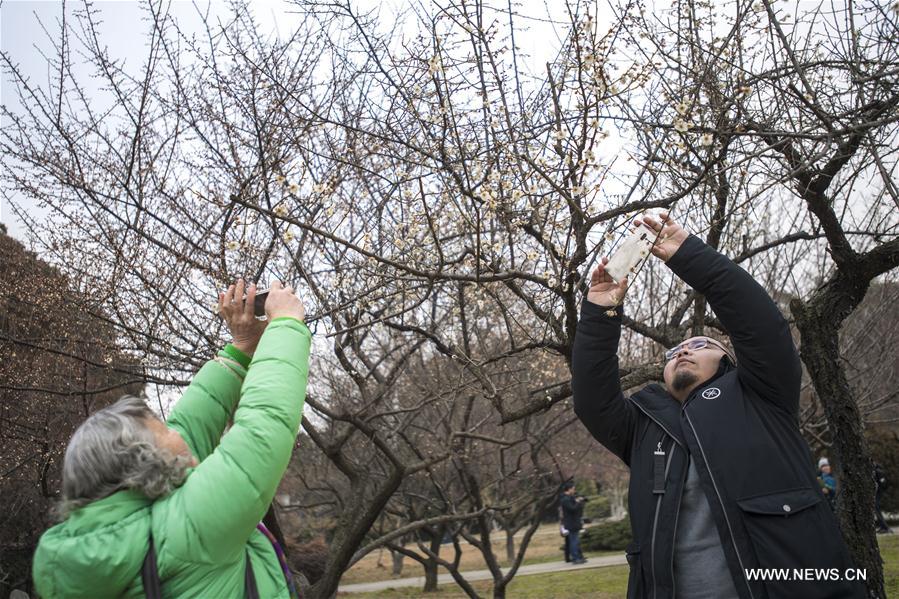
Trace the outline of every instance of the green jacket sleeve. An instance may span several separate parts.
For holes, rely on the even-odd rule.
[[[266,512],[287,467],[300,424],[306,388],[311,335],[304,323],[294,319],[276,319],[267,328],[260,341],[241,391],[239,404],[234,416],[234,423],[213,453],[194,470],[172,499],[180,503],[177,509],[186,516],[185,549],[192,560],[230,561],[242,558],[247,540]]]
[[[240,395],[240,391],[247,369],[230,353],[225,349],[201,368],[167,419],[166,425],[179,432],[199,462],[207,458],[219,443],[223,432],[236,407]]]

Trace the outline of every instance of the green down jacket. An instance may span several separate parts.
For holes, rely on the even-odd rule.
[[[37,592],[46,599],[61,597],[144,597],[140,573],[152,530],[164,597],[240,598],[244,593],[245,560],[250,557],[260,598],[289,597],[284,575],[271,543],[256,528],[270,504],[288,463],[300,423],[305,394],[311,335],[305,324],[290,317],[273,320],[264,332],[248,370],[225,350],[201,368],[166,422],[183,436],[199,462],[179,488],[154,501],[132,490],[121,491],[80,508],[42,536],[34,557],[33,574]],[[222,434],[233,413],[233,426]]]

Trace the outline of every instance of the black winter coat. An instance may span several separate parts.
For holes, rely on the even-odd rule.
[[[572,378],[575,412],[594,437],[630,467],[629,506],[634,542],[627,550],[631,570],[627,597],[662,599],[675,597],[673,559],[678,513],[689,462],[693,458],[717,528],[736,589],[742,599],[864,598],[864,584],[844,580],[852,565],[836,521],[819,488],[810,451],[799,430],[798,413],[801,367],[788,324],[766,292],[745,271],[692,235],[666,263],[678,277],[704,295],[733,341],[738,366],[723,358],[716,376],[697,387],[681,405],[661,386],[653,383],[627,398],[620,388],[617,352],[621,326],[620,308],[610,317],[609,309],[584,301],[573,350]],[[756,568],[790,569],[789,574],[829,580],[758,581],[744,571]],[[791,572],[795,568],[822,569],[826,572]]]
[[[583,512],[584,506],[583,502],[576,500],[575,496],[562,494],[560,498],[560,504],[562,511],[562,525],[569,531],[575,532],[581,530],[582,526]]]

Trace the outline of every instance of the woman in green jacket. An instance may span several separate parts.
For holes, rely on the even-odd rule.
[[[66,452],[63,469],[62,522],[43,533],[34,557],[33,575],[37,592],[46,599],[61,597],[145,597],[141,573],[152,538],[163,597],[241,597],[245,594],[248,564],[259,597],[290,597],[289,577],[265,528],[259,525],[285,472],[300,424],[306,387],[311,334],[303,322],[305,308],[290,288],[274,284],[266,301],[267,321],[253,318],[255,287],[250,285],[244,302],[244,283],[240,281],[219,297],[219,309],[235,340],[200,369],[164,424],[139,399],[127,397],[89,417],[73,435]],[[230,419],[234,424],[222,435]]]

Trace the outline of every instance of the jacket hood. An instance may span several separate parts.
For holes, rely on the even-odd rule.
[[[151,500],[136,491],[124,490],[73,511],[68,519],[46,531],[41,538],[35,554],[33,576],[37,592],[46,599],[58,597],[115,597],[123,594],[139,575],[149,545]]]

